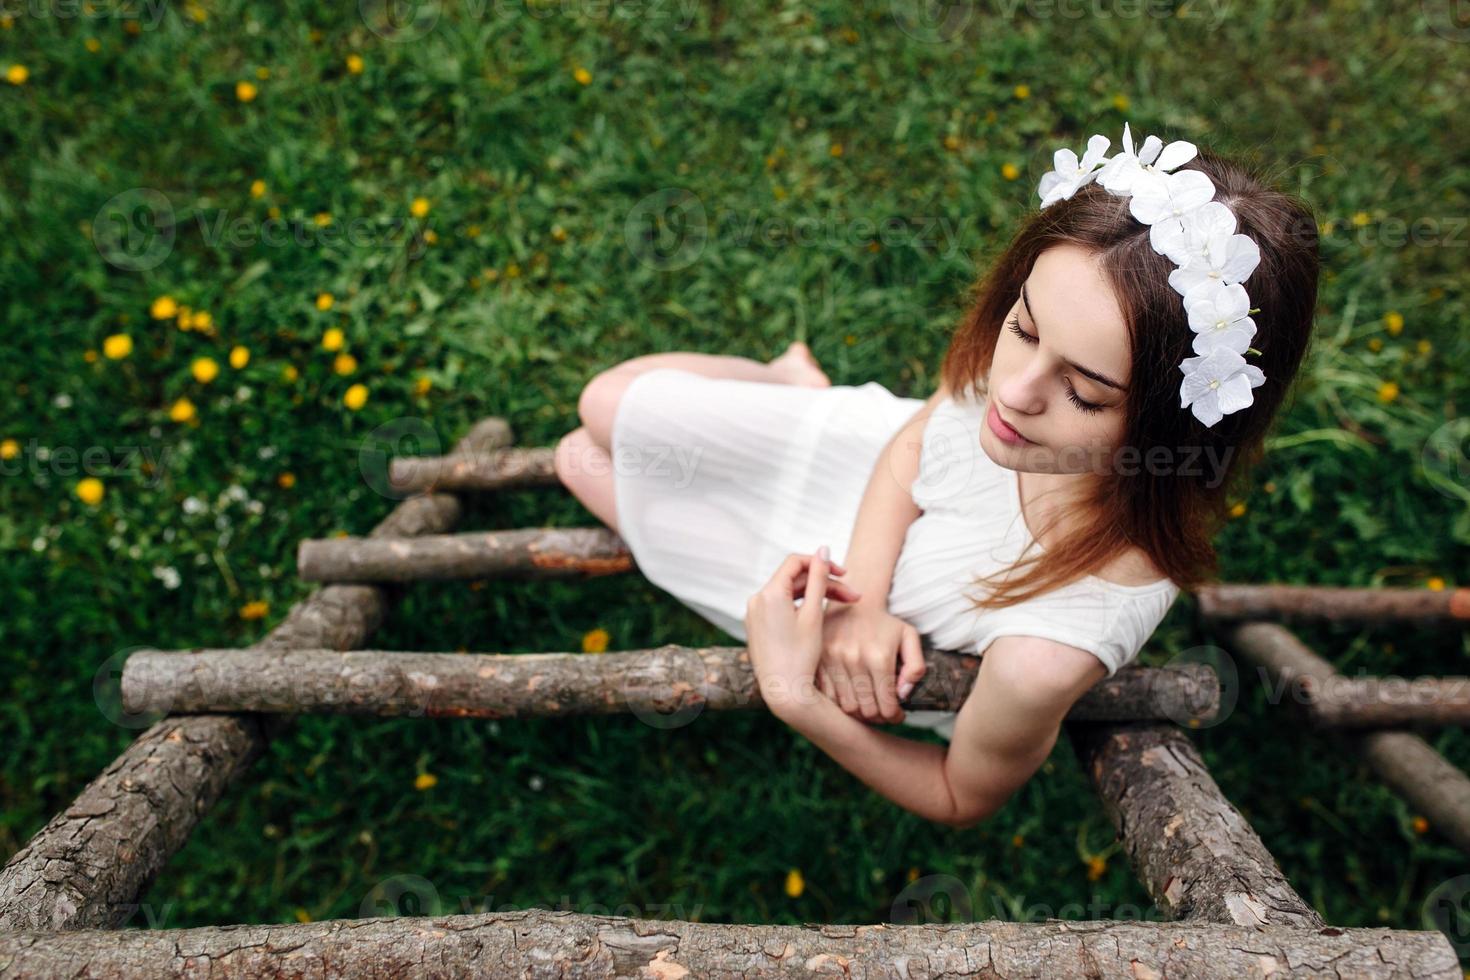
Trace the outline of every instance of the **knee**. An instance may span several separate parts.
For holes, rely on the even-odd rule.
[[[584,464],[586,454],[594,444],[585,427],[580,427],[564,435],[555,445],[553,455],[553,468],[563,485],[571,487],[577,478],[586,471]]]
[[[610,451],[611,430],[621,395],[626,388],[630,376],[628,372],[615,367],[600,372],[585,385],[578,399],[577,411],[586,436],[606,450]]]

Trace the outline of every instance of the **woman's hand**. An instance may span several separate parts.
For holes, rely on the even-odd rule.
[[[844,601],[828,607],[824,621],[823,654],[817,671],[817,682],[822,692],[852,717],[869,722],[900,723],[905,715],[899,702],[908,696],[926,671],[917,630],[910,624],[876,605],[848,604]],[[894,669],[901,657],[902,670]]]
[[[851,587],[828,576],[830,571],[842,567],[829,564],[827,546],[823,545],[815,555],[791,553],[763,588],[748,599],[745,618],[747,648],[765,704],[779,717],[810,703],[817,693],[813,676],[822,652],[824,597],[855,603],[860,596]],[[802,599],[799,609],[794,605],[798,597]]]

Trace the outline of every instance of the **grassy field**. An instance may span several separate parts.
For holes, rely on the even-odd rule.
[[[550,445],[574,425],[578,391],[599,368],[650,350],[688,349],[768,358],[803,338],[840,385],[878,380],[902,395],[928,395],[967,285],[1031,207],[1052,148],[1131,125],[1258,162],[1317,210],[1326,269],[1312,359],[1252,491],[1220,540],[1225,579],[1452,588],[1470,581],[1470,468],[1464,465],[1469,186],[1462,95],[1470,38],[1434,0],[1369,10],[1349,3],[956,5],[936,20],[911,3],[463,3],[396,16],[372,6],[223,1],[152,8],[11,6],[0,25],[1,298],[5,308],[0,500],[1,668],[0,854],[9,857],[136,737],[93,688],[130,648],[248,645],[311,590],[292,571],[299,539],[366,531],[392,507],[361,475],[358,452],[380,424],[416,418],[442,448],[487,413],[508,417],[524,445]],[[770,716],[713,714],[669,732],[626,718],[514,722],[304,719],[216,806],[146,896],[157,926],[310,920],[402,911],[529,907],[744,922],[883,922],[914,883],[955,880],[979,918],[1157,917],[1067,746],[989,823],[964,833],[925,823],[876,795]],[[1294,885],[1333,924],[1424,928],[1424,903],[1465,869],[1462,856],[1337,743],[1298,731],[1247,672],[1235,712],[1196,737],[1218,782],[1254,824]],[[728,639],[652,585],[622,577],[579,584],[456,583],[413,586],[374,648],[568,652],[606,633],[609,650]],[[1307,628],[1300,633],[1346,671],[1465,674],[1465,635]],[[586,524],[593,519],[566,493],[517,492],[472,504],[464,528]],[[1142,657],[1153,664],[1216,641],[1183,596]],[[1427,735],[1457,765],[1470,766],[1470,741],[1456,729]]]

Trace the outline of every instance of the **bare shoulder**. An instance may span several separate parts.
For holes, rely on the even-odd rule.
[[[1153,584],[1166,576],[1140,547],[1126,550],[1103,567],[1097,576],[1112,583],[1127,586],[1140,586]]]

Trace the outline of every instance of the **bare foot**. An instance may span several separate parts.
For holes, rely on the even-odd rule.
[[[777,372],[778,380],[782,383],[811,387],[829,387],[831,382],[805,343],[798,341],[793,341],[784,353],[767,363]]]

